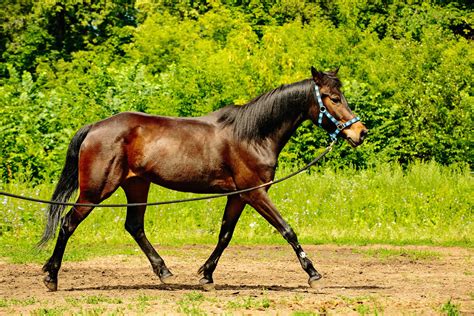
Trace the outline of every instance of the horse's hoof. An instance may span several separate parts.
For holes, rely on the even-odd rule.
[[[49,291],[57,291],[57,280],[54,280],[48,275],[44,277],[43,281],[46,287],[47,287]]]
[[[168,270],[159,276],[161,282],[165,284],[171,284],[175,278],[175,276]]]
[[[215,284],[213,283],[205,283],[207,284],[202,284],[202,286],[203,290],[209,292],[211,291],[215,291]]]
[[[308,282],[310,287],[314,289],[318,287],[317,282],[319,280],[322,278],[322,275],[318,274],[315,275],[309,278]]]
[[[204,291],[214,291],[215,289],[215,284],[211,281],[207,280],[209,279],[202,278],[199,282],[202,287]]]

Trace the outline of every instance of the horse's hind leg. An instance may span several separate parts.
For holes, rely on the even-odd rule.
[[[122,179],[123,172],[120,161],[113,158],[106,160],[97,159],[92,162],[80,164],[79,169],[79,184],[80,192],[79,197],[76,203],[87,204],[97,204],[108,198],[118,187]],[[44,280],[45,285],[52,291],[57,290],[58,274],[61,264],[63,256],[68,240],[80,223],[89,215],[93,208],[89,206],[75,206],[64,216],[54,250],[52,256],[46,263],[43,268],[44,272],[48,273]]]
[[[206,290],[213,288],[213,280],[212,275],[217,265],[219,259],[225,249],[228,245],[231,239],[237,222],[245,206],[245,202],[242,201],[240,197],[234,196],[229,196],[226,206],[219,235],[218,242],[215,249],[204,265],[199,269],[198,273],[203,274],[203,277],[200,282]]]
[[[64,253],[68,240],[78,226],[88,215],[93,209],[93,207],[78,206],[76,207],[72,207],[71,209],[62,220],[61,226],[54,250],[52,255],[43,267],[43,272],[47,273],[44,279],[44,283],[49,290],[56,291],[58,282],[58,274]],[[93,203],[93,202],[80,197],[77,201],[77,203]]]
[[[173,275],[166,266],[163,260],[153,247],[145,235],[144,226],[144,215],[146,210],[146,206],[129,206],[127,209],[127,213],[125,225],[126,230],[130,233],[147,257],[152,265],[153,270],[158,276],[163,283],[164,283]],[[127,180],[122,186],[126,195],[128,203],[142,203],[147,202],[147,198],[149,190],[150,182],[141,178],[135,177]]]

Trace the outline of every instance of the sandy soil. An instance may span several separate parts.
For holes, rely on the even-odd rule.
[[[212,250],[211,246],[196,245],[180,247],[158,247],[168,266],[176,276],[171,285],[161,284],[158,278],[153,274],[145,256],[117,256],[103,257],[81,262],[65,262],[59,277],[59,291],[49,293],[42,283],[41,266],[36,264],[11,264],[0,261],[0,314],[71,314],[75,313],[92,314],[194,314],[282,315],[336,314],[440,314],[450,309],[474,315],[474,249],[450,247],[431,247],[411,246],[403,247],[406,253],[396,254],[400,247],[382,246],[355,247],[327,245],[303,247],[324,277],[320,280],[318,289],[310,289],[307,284],[307,277],[289,246],[231,246],[225,252],[214,275],[217,290],[210,292],[201,291],[196,272]],[[386,256],[380,254],[386,249],[394,250],[394,254]]]

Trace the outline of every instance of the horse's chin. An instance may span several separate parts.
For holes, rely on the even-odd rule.
[[[355,148],[361,144],[362,142],[363,141],[357,142],[355,142],[352,138],[348,137],[345,140],[354,148]]]

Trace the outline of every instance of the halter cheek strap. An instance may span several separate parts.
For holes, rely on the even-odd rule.
[[[329,134],[330,138],[334,141],[342,130],[359,121],[360,121],[360,117],[355,117],[348,121],[344,123],[340,121],[339,121],[331,114],[327,110],[322,101],[321,94],[320,96],[319,88],[317,84],[315,84],[315,93],[316,97],[319,107],[318,126],[322,127],[322,124],[323,116],[325,116],[331,121],[335,124],[336,128],[334,132],[330,133]]]

